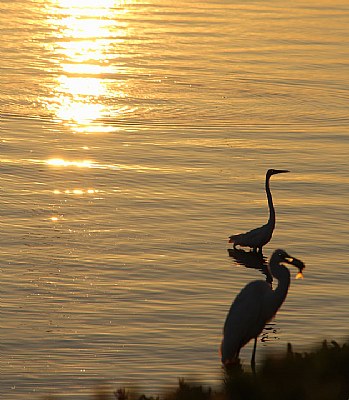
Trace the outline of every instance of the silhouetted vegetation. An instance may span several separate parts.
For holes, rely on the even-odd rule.
[[[269,399],[296,400],[348,400],[349,396],[349,342],[341,346],[335,342],[328,344],[325,340],[321,347],[309,353],[294,353],[289,343],[286,355],[278,355],[270,356],[265,359],[255,376],[241,371],[226,372],[224,389],[225,399],[234,400],[248,400],[253,399],[264,400]]]
[[[329,343],[324,341],[322,346],[309,353],[294,353],[289,343],[286,354],[280,355],[274,355],[267,357],[258,369],[257,373],[245,372],[240,364],[234,366],[224,372],[224,377],[221,387],[214,390],[206,386],[181,380],[179,380],[178,386],[171,391],[155,397],[137,394],[122,388],[118,389],[113,393],[96,393],[91,399],[96,400],[269,400],[274,399],[291,400],[349,400],[349,342],[341,346],[336,342]]]

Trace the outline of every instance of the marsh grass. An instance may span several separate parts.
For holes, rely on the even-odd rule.
[[[297,400],[349,400],[349,342],[341,346],[336,342],[323,341],[322,346],[311,352],[295,353],[289,343],[286,354],[282,355],[273,355],[266,358],[255,375],[242,372],[227,372],[225,377],[224,390],[227,399],[238,400],[264,400],[268,399]]]
[[[341,346],[336,342],[329,343],[325,340],[321,346],[310,352],[298,353],[294,352],[291,345],[288,345],[286,353],[268,356],[262,363],[255,375],[250,372],[245,372],[239,363],[229,370],[224,371],[221,387],[215,390],[203,385],[180,379],[174,389],[156,397],[143,395],[120,388],[111,393],[103,391],[97,392],[92,396],[91,400],[269,400],[273,399],[282,400],[349,400],[349,341]]]

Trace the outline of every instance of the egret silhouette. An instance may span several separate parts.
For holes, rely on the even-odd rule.
[[[287,170],[283,170],[269,169],[266,174],[265,185],[265,191],[266,191],[269,209],[269,218],[268,222],[264,225],[260,227],[256,228],[245,233],[233,235],[229,237],[229,243],[233,243],[234,249],[238,245],[242,247],[250,247],[255,251],[259,250],[261,252],[263,246],[267,244],[271,239],[275,226],[275,211],[271,194],[269,182],[271,176],[277,174],[291,172]]]
[[[259,280],[251,282],[245,286],[237,296],[231,306],[224,325],[221,348],[222,364],[227,367],[238,364],[239,360],[239,353],[242,347],[246,345],[251,339],[254,339],[254,346],[251,361],[252,370],[255,371],[255,359],[257,339],[266,324],[273,318],[284,301],[286,297],[290,283],[290,271],[281,263],[287,263],[298,268],[299,271],[296,278],[302,277],[302,271],[305,267],[302,261],[290,256],[283,250],[278,249],[272,255],[269,264],[270,271],[273,277],[278,280],[278,286],[274,291],[270,284],[265,281]]]

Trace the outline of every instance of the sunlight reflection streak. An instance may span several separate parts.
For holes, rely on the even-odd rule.
[[[16,165],[34,164],[45,165],[54,168],[67,168],[94,169],[117,170],[127,170],[134,171],[141,173],[151,172],[155,171],[159,173],[170,174],[174,174],[185,171],[186,172],[197,172],[202,169],[198,167],[178,167],[175,169],[172,168],[148,166],[136,164],[104,164],[89,160],[77,160],[71,161],[60,158],[53,158],[44,160],[38,159],[18,159],[0,158],[0,163]]]
[[[81,1],[51,0],[50,23],[59,36],[54,49],[57,63],[61,73],[57,80],[57,85],[54,91],[54,97],[44,101],[46,108],[55,113],[59,121],[67,125],[76,133],[83,133],[85,129],[92,133],[91,124],[98,120],[98,124],[94,126],[95,131],[108,132],[118,130],[114,127],[106,127],[106,117],[111,113],[106,104],[106,97],[111,96],[115,99],[127,97],[127,93],[123,90],[126,84],[108,80],[104,76],[118,73],[118,67],[109,63],[111,59],[121,56],[115,47],[126,40],[128,26],[126,21],[119,21],[118,17],[128,12],[127,5],[131,1],[102,0],[98,2],[87,0]],[[111,90],[111,83],[118,85],[117,90]]]

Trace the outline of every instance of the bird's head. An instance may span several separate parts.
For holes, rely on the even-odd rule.
[[[283,263],[284,263],[295,266],[297,269],[298,267],[298,272],[296,276],[296,279],[303,278],[303,276],[302,272],[305,267],[305,264],[300,260],[294,257],[291,257],[286,251],[279,249],[273,252],[270,262],[270,263],[274,262],[278,264]]]
[[[286,173],[290,172],[289,170],[273,169],[269,169],[267,172],[267,176],[269,176],[269,177],[273,175],[282,173]]]

